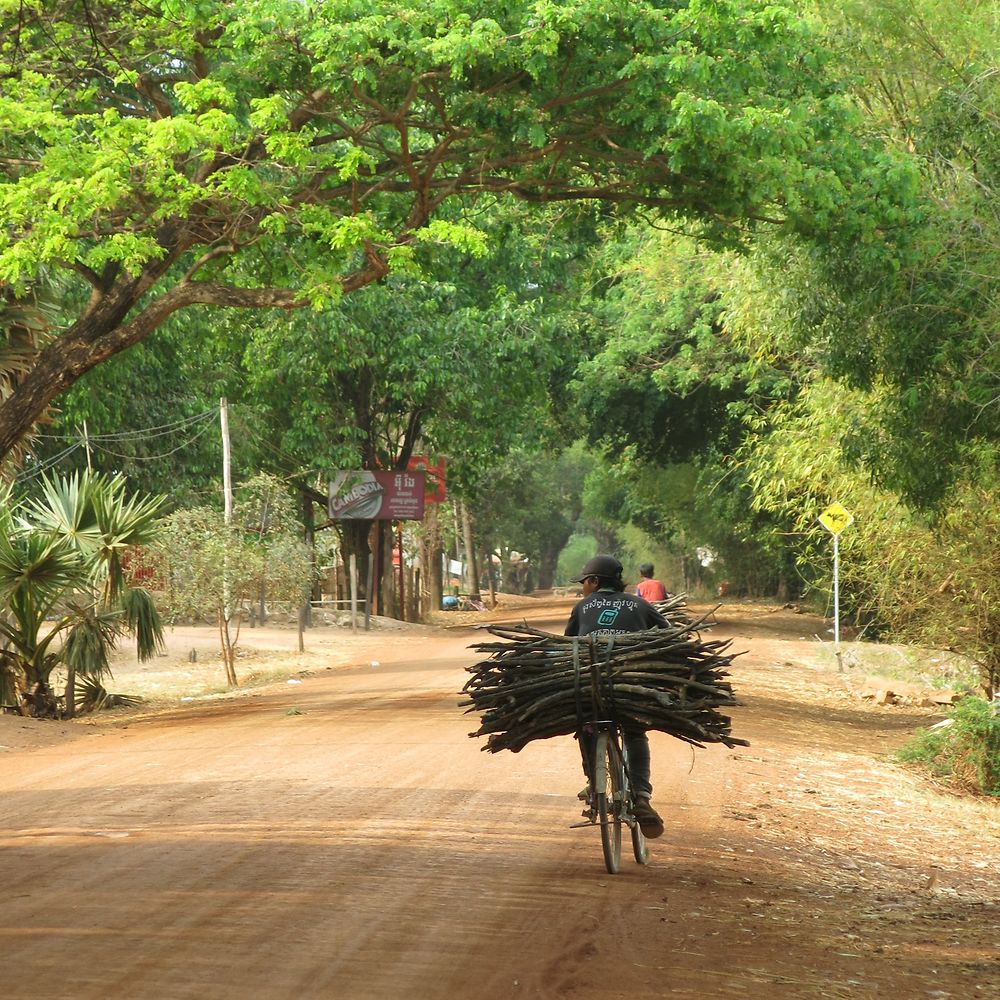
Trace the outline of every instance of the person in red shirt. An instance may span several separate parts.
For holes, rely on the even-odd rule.
[[[649,603],[665,600],[669,596],[663,583],[653,577],[654,569],[653,564],[645,563],[639,566],[639,571],[642,578],[636,586],[636,594]]]

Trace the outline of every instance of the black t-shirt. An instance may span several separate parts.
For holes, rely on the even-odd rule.
[[[669,628],[670,624],[653,606],[638,596],[609,589],[601,589],[579,601],[574,607],[565,631],[566,636],[584,636],[590,634],[609,636],[626,634],[652,628]]]

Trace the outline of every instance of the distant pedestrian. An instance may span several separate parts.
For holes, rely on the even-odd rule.
[[[649,603],[653,603],[667,599],[668,593],[663,583],[653,577],[654,567],[651,563],[640,564],[639,571],[642,578],[636,586],[636,594]]]

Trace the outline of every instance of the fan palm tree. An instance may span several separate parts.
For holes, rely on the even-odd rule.
[[[41,495],[13,509],[9,495],[0,499],[0,601],[6,610],[0,620],[1,659],[7,688],[2,701],[11,705],[16,687],[22,711],[32,714],[56,715],[59,704],[51,686],[52,671],[63,664],[69,673],[64,703],[66,714],[73,715],[76,673],[98,678],[109,672],[110,653],[123,636],[135,636],[139,660],[150,659],[163,645],[160,617],[147,590],[129,586],[123,562],[127,549],[153,541],[165,497],[127,497],[124,479],[86,472],[43,480]]]

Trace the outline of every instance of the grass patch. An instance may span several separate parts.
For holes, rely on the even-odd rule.
[[[1000,797],[1000,715],[993,703],[977,697],[966,697],[956,704],[945,723],[919,732],[917,736],[898,751],[897,756],[902,761],[924,767],[934,776],[956,786],[978,794]]]
[[[950,689],[970,695],[979,688],[977,665],[967,658],[951,652],[888,644],[864,642],[841,642],[843,669],[919,684],[936,689]],[[817,664],[827,669],[837,669],[837,663],[832,643],[824,642],[817,656]]]

